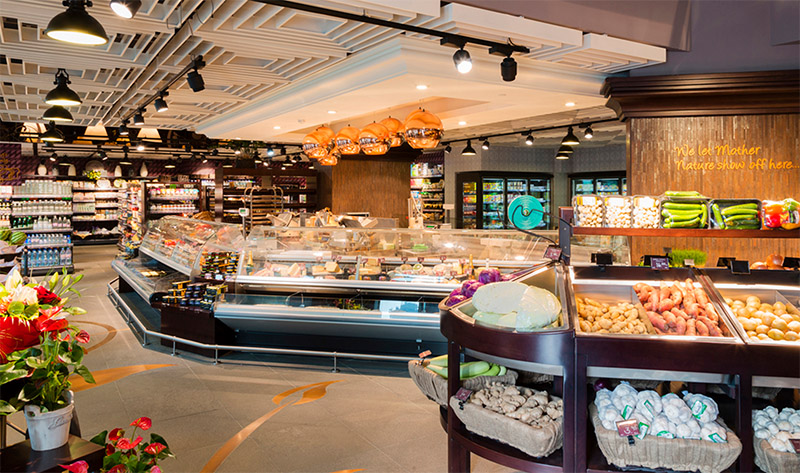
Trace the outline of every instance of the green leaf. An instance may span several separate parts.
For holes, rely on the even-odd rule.
[[[67,312],[73,315],[82,315],[87,313],[87,311],[79,307],[71,307],[66,309]]]
[[[17,411],[17,409],[11,404],[3,400],[0,400],[0,415],[8,415],[13,413]]]
[[[84,352],[82,348],[75,343],[70,352],[70,358],[72,362],[79,365],[84,357]]]
[[[103,457],[103,470],[106,471],[110,470],[114,466],[120,463],[122,458],[122,454],[119,450],[113,454]]]
[[[39,310],[39,306],[37,302],[28,306],[24,308],[24,314],[28,316],[32,316],[38,314]]]
[[[105,447],[106,443],[106,439],[108,432],[107,430],[106,430],[99,433],[90,439],[90,442]]]
[[[9,382],[17,379],[22,378],[28,375],[28,369],[14,369],[0,373],[0,385],[3,385]]]
[[[26,364],[31,368],[37,369],[38,368],[43,368],[47,366],[49,360],[44,360],[37,357],[31,356],[26,358]]]
[[[166,448],[159,454],[158,458],[161,459],[169,457],[171,458],[175,456],[171,451],[169,446],[167,442],[164,438],[159,435],[155,433],[150,433],[150,443],[157,442],[163,444]]]
[[[84,276],[84,274],[78,274],[80,275],[76,275],[73,280],[73,285],[76,284],[82,280]]]
[[[50,277],[48,283],[50,291],[54,291],[53,290],[58,282],[59,278],[58,274],[56,273]]]
[[[25,305],[20,301],[16,301],[10,303],[7,310],[10,315],[15,316],[19,316],[23,314],[25,309]]]
[[[80,292],[72,287],[71,287],[67,290],[70,292],[74,293],[79,297],[81,297],[82,296]]]
[[[75,372],[81,376],[87,383],[94,384],[95,380],[89,370],[85,366],[81,365],[75,368]]]
[[[15,363],[11,362],[10,362],[0,365],[0,372],[3,372],[11,370],[14,367]]]

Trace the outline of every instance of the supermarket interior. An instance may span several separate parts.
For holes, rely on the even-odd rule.
[[[0,472],[322,472],[749,472],[800,472],[800,3],[796,0],[456,0],[109,0],[0,0]]]

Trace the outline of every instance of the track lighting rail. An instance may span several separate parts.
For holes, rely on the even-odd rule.
[[[608,118],[610,119],[590,120],[546,127],[534,128],[528,128],[510,132],[487,134],[480,134],[472,136],[466,136],[462,138],[449,140],[443,140],[441,144],[450,144],[462,141],[466,141],[475,139],[483,141],[488,139],[506,136],[519,135],[524,136],[533,133],[561,129],[565,129],[570,127],[579,128],[603,123],[614,122],[619,122],[619,120],[615,118]]]

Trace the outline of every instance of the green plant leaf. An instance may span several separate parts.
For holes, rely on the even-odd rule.
[[[17,411],[17,409],[11,404],[3,400],[0,400],[0,415],[8,415],[13,413]]]
[[[80,297],[82,296],[80,292],[72,287],[71,286],[68,290],[68,291],[73,293]]]
[[[8,307],[7,312],[13,316],[19,316],[23,314],[25,309],[25,305],[19,301],[15,301],[10,303]]]
[[[105,447],[106,445],[106,440],[108,432],[109,431],[105,430],[96,435],[90,439],[90,442]]]
[[[87,311],[79,307],[71,307],[66,309],[67,312],[73,315],[82,315],[87,313]]]
[[[28,316],[32,316],[38,314],[39,310],[39,306],[37,302],[36,304],[32,304],[24,308],[24,314]]]
[[[175,456],[171,451],[169,446],[166,440],[161,436],[155,433],[150,433],[150,443],[157,442],[163,444],[166,448],[159,454],[158,458],[161,459],[169,457],[171,458]]]
[[[81,376],[86,382],[91,384],[95,383],[95,380],[89,370],[84,365],[80,365],[75,368],[75,372]]]
[[[76,343],[74,343],[72,348],[69,354],[71,361],[75,364],[80,364],[84,357],[84,352],[82,348]]]
[[[28,375],[28,369],[13,369],[0,373],[0,385],[3,385],[11,381],[24,377]]]
[[[110,470],[114,466],[121,463],[122,454],[119,450],[111,455],[108,455],[103,458],[103,470],[106,471]]]
[[[73,285],[76,284],[82,280],[84,276],[84,274],[78,274],[80,275],[76,275],[73,280]]]
[[[49,360],[44,360],[37,357],[31,356],[26,358],[26,364],[31,368],[37,369],[38,368],[43,368],[47,366]]]

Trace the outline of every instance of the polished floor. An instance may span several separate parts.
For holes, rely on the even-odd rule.
[[[92,335],[85,363],[98,379],[97,386],[76,386],[76,407],[84,439],[104,430],[126,426],[135,418],[145,415],[153,420],[152,431],[164,436],[177,456],[163,463],[164,472],[316,472],[325,473],[358,471],[371,472],[446,472],[446,437],[438,421],[438,407],[422,395],[409,378],[405,364],[340,360],[338,373],[331,373],[332,363],[329,359],[246,355],[226,358],[218,366],[199,356],[181,353],[173,357],[170,350],[153,343],[143,348],[106,296],[106,284],[116,277],[109,264],[117,250],[111,247],[82,247],[75,250],[76,272],[84,274],[79,305],[89,312],[73,320]],[[473,472],[505,472],[509,470],[473,456]],[[20,413],[9,420],[16,425],[25,425]],[[9,444],[21,440],[21,436],[10,433]]]

